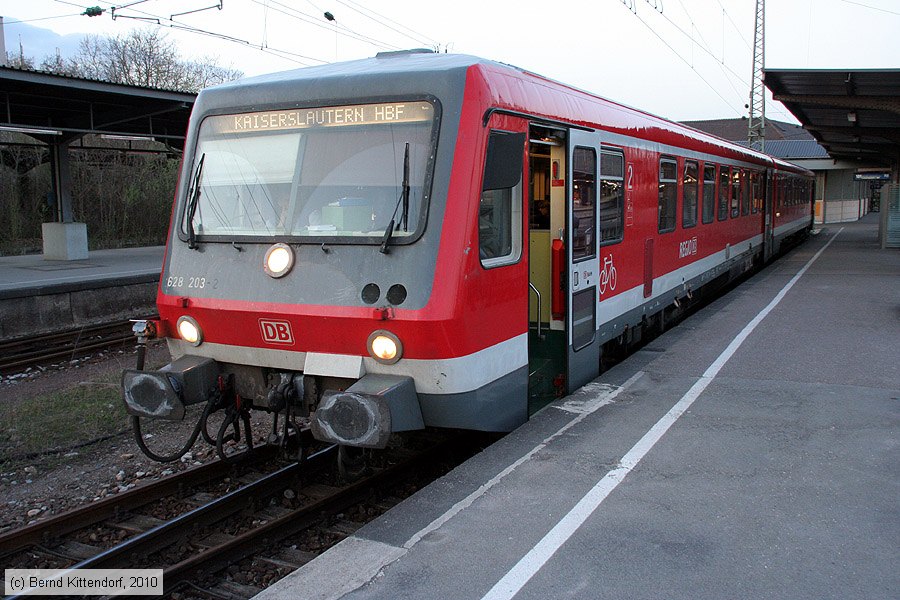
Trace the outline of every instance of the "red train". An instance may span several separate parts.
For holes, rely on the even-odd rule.
[[[238,426],[249,408],[274,412],[294,427],[307,418],[316,438],[351,447],[383,448],[391,434],[434,426],[508,432],[551,398],[576,389],[600,374],[602,352],[626,345],[693,298],[770,259],[786,240],[804,235],[812,225],[812,175],[802,168],[514,67],[469,56],[414,51],[242,80],[202,91],[193,110],[158,295],[159,321],[138,326],[140,335],[166,337],[174,361],[160,371],[128,370],[123,377],[125,402],[137,425],[141,417],[181,419],[187,405],[204,405],[203,417],[223,407],[230,416],[221,427]]]

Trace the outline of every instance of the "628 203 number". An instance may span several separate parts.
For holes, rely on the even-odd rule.
[[[170,289],[175,288],[201,289],[208,288],[216,289],[218,284],[218,280],[200,276],[169,276],[166,280],[166,287]]]

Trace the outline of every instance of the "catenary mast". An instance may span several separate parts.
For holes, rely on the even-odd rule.
[[[760,151],[765,151],[765,104],[764,71],[764,32],[765,10],[764,6],[765,0],[756,0],[755,21],[755,33],[754,37],[752,74],[749,109],[748,140],[752,148],[758,144]]]

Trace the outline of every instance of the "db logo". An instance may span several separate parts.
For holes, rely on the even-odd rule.
[[[267,342],[281,344],[294,344],[291,328],[289,322],[259,319],[259,322],[263,340]]]

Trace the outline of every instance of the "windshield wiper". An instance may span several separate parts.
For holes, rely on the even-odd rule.
[[[188,204],[186,208],[187,217],[188,239],[188,248],[197,250],[199,246],[196,242],[196,236],[194,228],[193,221],[197,208],[200,196],[200,185],[205,157],[205,152],[201,156],[194,174],[189,192],[189,197]]]
[[[384,234],[380,248],[380,252],[384,254],[388,253],[388,245],[392,237],[396,223],[395,218],[397,210],[402,204],[403,210],[401,216],[401,225],[404,231],[408,231],[409,197],[410,191],[409,144],[407,141],[405,148],[403,174],[403,178],[401,186],[401,194],[399,199],[392,214],[391,219]]]

